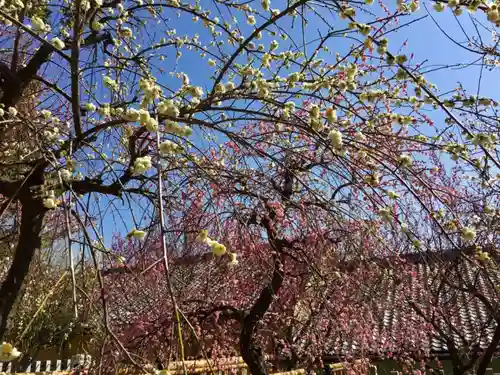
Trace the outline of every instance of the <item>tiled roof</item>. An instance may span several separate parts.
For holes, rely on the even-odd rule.
[[[492,338],[496,324],[488,310],[488,306],[471,292],[473,287],[488,302],[500,301],[500,290],[496,290],[500,283],[500,271],[495,267],[484,267],[487,263],[476,261],[473,250],[461,251],[466,257],[460,257],[458,252],[414,254],[392,259],[385,258],[347,264],[340,268],[347,272],[351,272],[362,267],[378,267],[385,276],[376,284],[365,306],[371,313],[370,319],[364,319],[372,325],[365,329],[371,336],[361,344],[358,337],[350,332],[337,332],[337,336],[330,341],[331,349],[327,352],[336,357],[348,356],[362,351],[363,355],[384,356],[389,353],[410,352],[431,353],[444,356],[448,354],[447,336],[451,338],[455,346],[465,351],[473,351],[487,346]],[[158,295],[153,292],[144,293],[138,290],[136,296],[123,294],[124,299],[132,298],[135,302],[131,304],[119,298],[113,302],[111,311],[112,319],[126,324],[127,320],[135,315],[152,310],[158,300],[165,300],[166,290],[165,279],[160,278],[154,289]],[[177,291],[190,286],[193,279],[204,279],[210,267],[203,258],[195,262],[191,260],[184,262],[175,262],[184,267],[172,267],[172,278]],[[105,274],[125,273],[128,271],[109,271]],[[359,309],[359,314],[363,314],[367,311]],[[335,297],[330,301],[335,304]]]
[[[379,283],[375,299],[372,303],[377,306],[377,313],[372,328],[372,341],[368,344],[361,345],[354,339],[337,342],[330,354],[341,356],[360,351],[374,355],[384,355],[390,353],[418,351],[424,353],[447,355],[449,351],[446,339],[451,339],[455,347],[463,351],[473,351],[486,348],[490,343],[497,325],[491,314],[492,308],[500,298],[500,270],[492,263],[478,261],[471,252],[464,257],[458,256],[459,252],[448,252],[439,256],[414,254],[403,259],[405,264],[392,269],[387,261],[363,265],[371,267],[381,265],[387,274],[383,282]],[[363,267],[358,263],[354,268]]]
[[[137,266],[132,269],[123,266],[105,269],[101,271],[108,281],[114,281],[114,292],[109,301],[109,310],[110,320],[115,324],[129,324],[139,317],[157,313],[160,309],[160,302],[170,306],[167,281],[163,272],[157,270],[149,275],[146,279],[140,275],[144,272],[148,272],[147,266],[141,267]],[[207,261],[212,258],[204,254],[200,256],[190,256],[177,259],[171,263],[170,276],[174,291],[183,291],[187,288],[198,288],[199,280],[204,280],[210,266]],[[157,263],[156,268],[163,269],[163,263]],[[146,283],[154,283],[153,287]]]

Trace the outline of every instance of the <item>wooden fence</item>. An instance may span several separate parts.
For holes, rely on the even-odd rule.
[[[500,373],[494,373],[492,368],[487,368],[485,372],[485,375],[500,375]],[[392,371],[391,370],[390,375],[403,375],[403,372],[399,371]],[[435,373],[441,375],[445,375],[445,374],[444,370],[437,370],[439,371],[435,371]]]
[[[192,374],[209,375],[213,374],[218,375],[250,375],[246,364],[241,357],[229,357],[216,360],[198,360],[179,362],[174,362],[170,363],[167,369],[169,375],[180,375],[184,373],[184,365],[188,374]],[[69,375],[75,366],[75,360],[69,359],[68,360],[44,361],[37,361],[33,362],[26,367],[24,371],[20,372],[13,371],[12,363],[4,363],[0,362],[0,373],[16,373],[19,375],[27,375],[53,373],[61,373],[61,375]],[[341,363],[329,365],[331,375],[347,375],[347,370],[345,365]],[[309,372],[303,369],[299,369],[291,371],[276,373],[271,375],[305,375]],[[116,375],[138,375],[137,371],[125,368],[116,370]],[[369,368],[369,375],[377,375],[377,371],[375,366],[371,365]],[[316,375],[325,375],[325,370],[321,370],[311,372]],[[401,375],[394,372],[390,375]]]
[[[23,372],[26,373],[51,372],[70,371],[73,367],[71,358],[67,360],[63,360],[49,361],[51,360],[43,361],[36,361],[29,364]],[[15,373],[12,370],[12,362],[7,363],[5,362],[0,362],[0,372],[7,373]]]

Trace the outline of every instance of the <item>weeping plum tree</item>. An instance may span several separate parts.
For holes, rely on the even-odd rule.
[[[475,146],[483,159],[499,167],[493,152],[497,139],[488,132],[476,133],[452,114],[449,103],[442,102],[437,91],[408,56],[392,53],[388,38],[404,24],[414,22],[419,2],[399,3],[397,9],[381,4],[319,0],[241,2],[219,1],[103,1],[99,0],[51,1],[43,17],[32,11],[37,3],[9,1],[0,13],[4,35],[3,48],[12,57],[1,62],[1,135],[17,134],[15,141],[2,144],[0,191],[3,201],[2,215],[14,204],[20,205],[21,215],[14,258],[0,288],[0,339],[5,336],[8,320],[35,254],[41,247],[42,227],[49,211],[65,213],[69,249],[80,243],[82,252],[90,254],[97,269],[104,260],[123,262],[122,255],[109,248],[109,230],[128,231],[128,237],[142,240],[148,233],[159,234],[160,246],[148,256],[150,268],[161,265],[172,312],[180,326],[183,312],[176,285],[170,276],[169,259],[188,254],[212,253],[222,268],[225,259],[236,266],[239,252],[256,252],[260,257],[244,279],[256,284],[229,304],[230,318],[238,322],[237,347],[253,374],[267,374],[260,325],[265,319],[279,325],[268,312],[279,297],[292,315],[294,300],[282,290],[298,276],[306,291],[313,276],[325,282],[329,273],[325,259],[347,260],[391,252],[390,240],[403,230],[407,245],[419,251],[429,245],[418,223],[434,212],[424,197],[432,196],[434,204],[449,207],[441,195],[435,193],[436,162],[442,153],[480,173],[482,168],[466,151]],[[130,361],[136,362],[110,320],[106,279],[97,272],[105,332],[113,346]],[[431,230],[454,244],[456,237],[472,242],[477,232],[458,219],[456,227],[433,226]],[[448,126],[432,127],[426,110],[434,107],[451,117]],[[365,246],[362,233],[370,234],[370,241],[387,242],[384,246]],[[320,354],[319,340],[305,341]],[[36,104],[27,110],[21,103],[27,97]],[[497,103],[486,99],[476,102],[485,108]],[[36,81],[40,87],[35,93],[27,89]],[[347,328],[348,313],[339,318]],[[460,133],[466,134],[464,141],[455,141]],[[70,230],[74,224],[80,227],[78,234]],[[74,290],[79,281],[73,276]]]

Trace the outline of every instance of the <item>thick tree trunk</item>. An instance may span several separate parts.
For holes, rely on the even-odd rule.
[[[259,297],[248,314],[244,317],[242,330],[240,336],[240,348],[241,354],[249,369],[252,375],[267,375],[268,371],[264,355],[261,349],[255,341],[254,335],[257,330],[257,326],[259,322],[264,316],[282,285],[283,281],[283,256],[275,255],[274,269],[272,279],[268,285],[263,289]]]
[[[0,288],[0,342],[3,341],[7,327],[7,323],[10,313],[19,294],[29,270],[30,265],[36,250],[41,247],[41,233],[43,220],[46,210],[40,200],[30,199],[24,199],[22,202],[22,209],[20,234],[13,261],[8,273]]]
[[[245,346],[240,344],[240,348],[242,356],[245,362],[248,366],[249,370],[252,375],[267,375],[268,371],[267,366],[265,362],[265,358],[260,349],[253,344],[255,343],[251,343]]]

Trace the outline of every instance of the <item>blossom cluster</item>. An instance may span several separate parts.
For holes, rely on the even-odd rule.
[[[20,356],[21,353],[14,347],[9,343],[3,342],[1,347],[0,356],[0,362],[9,362],[15,359]]]
[[[237,255],[236,253],[228,252],[225,246],[217,241],[209,238],[207,230],[201,230],[196,238],[196,242],[206,244],[211,247],[213,253],[215,257],[220,257],[228,253],[232,265],[238,265]]]

